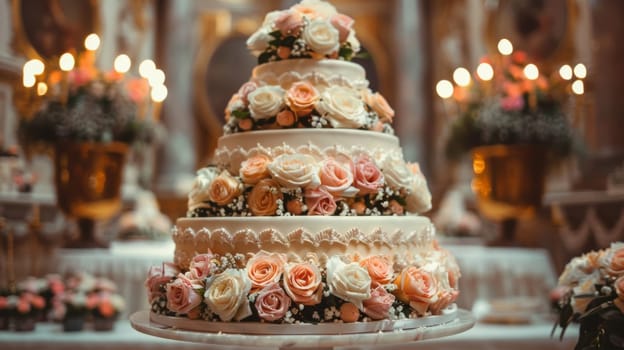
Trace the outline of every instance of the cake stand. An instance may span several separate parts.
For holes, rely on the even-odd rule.
[[[358,346],[377,347],[381,349],[386,349],[391,346],[400,344],[404,346],[411,342],[442,337],[456,334],[470,329],[475,323],[475,318],[469,311],[458,309],[456,318],[446,323],[437,325],[419,327],[411,329],[398,329],[393,331],[345,334],[339,334],[339,328],[340,324],[336,324],[336,334],[307,334],[303,335],[291,334],[268,335],[246,334],[245,323],[240,323],[239,333],[203,332],[183,330],[177,329],[150,322],[150,310],[138,311],[130,316],[130,321],[133,328],[140,332],[159,337],[176,340],[208,344],[219,346],[231,346],[255,348],[262,347],[269,347],[283,349],[303,348],[324,349],[332,349],[343,346]]]

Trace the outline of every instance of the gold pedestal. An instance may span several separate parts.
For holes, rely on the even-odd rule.
[[[128,146],[123,143],[114,142],[110,143],[88,143],[63,143],[56,146],[54,159],[55,171],[55,185],[58,205],[67,216],[77,218],[81,236],[76,240],[71,240],[66,247],[86,248],[91,247],[108,247],[108,242],[99,242],[95,236],[95,221],[110,218],[121,209],[121,186],[123,179],[123,172]]]

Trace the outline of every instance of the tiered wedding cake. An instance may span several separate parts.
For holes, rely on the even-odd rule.
[[[201,330],[222,330],[227,322],[261,322],[263,326],[295,324],[318,325],[338,322],[360,325],[384,324],[375,328],[354,328],[351,332],[408,327],[406,320],[435,319],[434,315],[453,315],[459,270],[454,258],[436,244],[432,223],[418,214],[430,209],[431,198],[426,181],[417,164],[406,163],[391,124],[395,113],[383,97],[369,89],[364,68],[348,61],[359,51],[351,17],[338,13],[332,5],[317,0],[305,0],[289,9],[269,13],[260,29],[249,38],[248,45],[260,60],[251,77],[232,98],[226,110],[227,123],[214,157],[216,165],[200,169],[189,197],[187,218],[178,219],[173,235],[176,246],[173,263],[152,268],[147,281],[152,321],[177,327]]]

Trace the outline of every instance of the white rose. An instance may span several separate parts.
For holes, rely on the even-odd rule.
[[[274,39],[264,27],[259,29],[251,35],[248,39],[246,43],[248,48],[254,55],[258,55],[269,47],[269,42]]]
[[[308,46],[314,51],[323,55],[328,55],[338,50],[339,46],[339,31],[328,21],[320,19],[311,20],[305,27],[302,34],[302,37]]]
[[[418,165],[416,164],[408,164],[408,168],[410,168],[412,172],[411,183],[408,189],[408,194],[406,200],[406,211],[414,213],[423,213],[431,209],[432,204],[431,203],[432,196],[428,188],[427,182]]]
[[[301,154],[283,154],[278,156],[267,166],[272,178],[276,180],[281,186],[288,188],[317,188],[320,184],[320,180],[318,174],[318,167],[315,158],[309,155]]]
[[[327,282],[330,292],[334,295],[357,306],[361,310],[363,310],[363,301],[369,299],[371,295],[371,278],[367,270],[355,262],[347,264],[336,256],[332,256],[327,263],[326,267],[327,271]]]
[[[361,45],[358,39],[357,38],[354,30],[351,30],[351,31],[348,36],[346,41],[349,43],[354,54],[359,52],[361,48]]]
[[[206,290],[204,294],[204,300],[212,312],[216,313],[222,321],[229,321],[233,319],[239,321],[251,315],[252,313],[248,301],[248,295],[251,289],[251,281],[243,270],[232,269],[228,269],[217,275],[212,281],[208,280]]]
[[[382,171],[387,184],[394,190],[410,189],[413,181],[413,175],[411,171],[405,163],[405,162],[399,159],[388,157],[383,163],[382,167]]]
[[[249,107],[251,117],[255,120],[265,119],[276,115],[284,106],[284,96],[285,90],[278,86],[264,86],[256,89],[248,95]]]
[[[332,86],[324,91],[321,95],[321,99],[317,104],[316,109],[329,120],[330,124],[335,128],[358,128],[365,124],[367,114],[363,102],[357,94],[352,90],[348,88],[337,86]]]
[[[201,205],[205,201],[209,200],[209,191],[210,185],[214,179],[219,173],[218,169],[214,167],[206,167],[197,171],[195,179],[191,190],[188,196],[188,207],[190,211]]]

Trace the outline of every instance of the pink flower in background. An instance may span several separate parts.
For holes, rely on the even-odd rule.
[[[518,111],[523,109],[525,104],[524,99],[520,96],[509,96],[501,99],[500,104],[502,109],[506,111]]]
[[[96,74],[93,70],[82,67],[78,67],[68,72],[68,78],[69,84],[73,87],[79,87],[83,86],[87,84],[94,79]]]
[[[269,321],[275,321],[283,318],[289,309],[291,304],[291,300],[280,286],[278,283],[272,283],[260,290],[256,298],[255,305],[257,311],[260,318]]]
[[[149,84],[146,79],[129,79],[126,84],[126,89],[129,97],[133,102],[137,103],[145,101],[148,96],[150,92]]]
[[[320,187],[316,189],[310,189],[306,190],[304,197],[305,197],[306,204],[308,207],[308,215],[332,215],[335,213],[337,206],[335,201],[332,195],[328,191]]]

